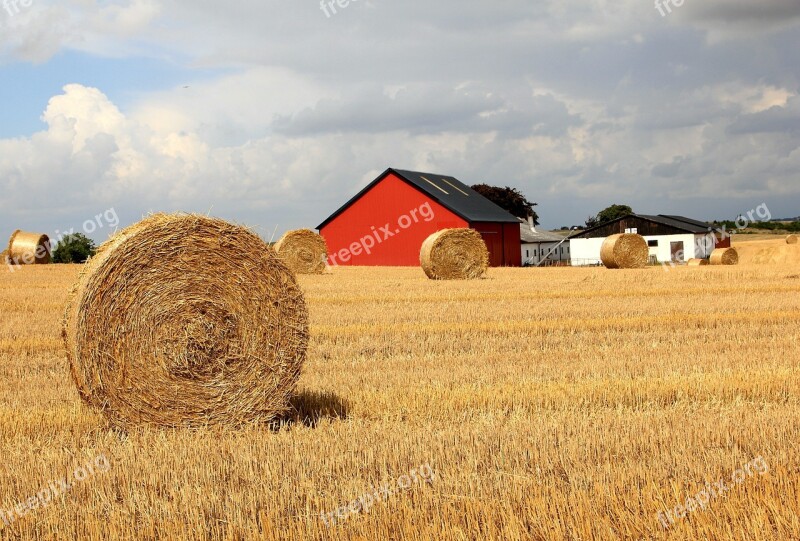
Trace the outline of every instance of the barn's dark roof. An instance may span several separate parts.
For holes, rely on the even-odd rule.
[[[719,228],[705,222],[681,216],[669,215],[651,215],[629,214],[613,221],[604,223],[592,228],[587,229],[575,234],[570,238],[582,238],[599,229],[628,218],[636,218],[667,226],[689,233],[696,234],[703,234],[719,230]]]
[[[525,244],[540,243],[547,243],[560,242],[564,240],[566,236],[563,236],[549,232],[532,229],[527,222],[520,223],[521,235],[521,243]]]
[[[682,216],[666,215],[660,215],[661,218],[672,220],[676,222],[680,222],[698,228],[698,233],[708,232],[710,228],[716,230],[717,228],[708,223],[688,218]]]
[[[654,222],[659,223],[680,229],[690,233],[699,234],[707,233],[715,228],[707,223],[680,216],[659,215],[655,216],[651,215],[637,215],[640,217]]]
[[[394,174],[468,222],[489,222],[518,223],[519,219],[475,191],[454,177],[437,174],[416,172],[389,168],[319,225],[316,229],[321,229],[347,209],[361,197],[390,174]]]

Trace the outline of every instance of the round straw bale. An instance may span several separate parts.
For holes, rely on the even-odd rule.
[[[439,231],[429,236],[423,243],[420,253],[420,263],[425,273],[430,279],[441,280],[454,280],[477,279],[484,275],[489,265],[489,256],[487,247],[480,233],[473,229],[465,228],[461,229],[447,229]]]
[[[737,250],[734,248],[718,248],[713,251],[710,258],[710,265],[737,265],[739,261],[739,256]]]
[[[649,248],[647,242],[641,235],[635,234],[617,234],[608,237],[603,243],[601,249],[601,259],[606,268],[613,269],[627,269],[642,268],[646,267],[649,259]]]
[[[790,245],[793,245],[798,244],[798,237],[795,235],[791,234],[786,237],[786,243]]]
[[[709,265],[709,261],[707,259],[703,259],[693,258],[688,261],[688,266],[704,266]]]
[[[47,264],[51,263],[51,250],[50,241],[47,235],[36,233],[25,232],[17,230],[10,237],[6,256],[9,262],[16,265]]]
[[[321,274],[326,270],[327,248],[325,240],[322,236],[308,229],[288,231],[273,247],[278,255],[295,274]]]
[[[146,424],[175,427],[220,425],[239,426],[253,422],[269,422],[286,411],[304,361],[308,338],[308,315],[305,301],[292,273],[258,236],[242,227],[204,216],[157,214],[127,228],[102,245],[85,266],[66,309],[62,333],[73,378],[84,401],[102,410],[114,425]]]

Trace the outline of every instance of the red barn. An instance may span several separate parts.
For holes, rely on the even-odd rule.
[[[421,246],[426,238],[437,231],[448,228],[473,228],[480,232],[489,249],[491,266],[521,266],[520,233],[520,220],[453,177],[392,169],[388,169],[317,227],[329,246],[329,265],[378,266],[418,266]]]

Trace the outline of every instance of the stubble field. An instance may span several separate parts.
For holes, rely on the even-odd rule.
[[[311,312],[311,343],[293,414],[279,427],[254,426],[240,431],[139,429],[124,433],[108,428],[102,416],[84,408],[70,379],[60,338],[60,322],[67,293],[80,268],[73,266],[52,266],[0,272],[0,424],[2,539],[493,539],[502,540],[707,539],[800,540],[800,352],[800,269],[791,265],[746,266],[611,271],[600,269],[492,269],[487,279],[469,283],[428,281],[420,269],[336,269],[332,274],[300,278]],[[71,487],[36,509],[31,499],[63,478]],[[684,506],[690,498],[698,504],[692,511]]]

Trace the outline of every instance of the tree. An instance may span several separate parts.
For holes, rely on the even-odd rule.
[[[625,205],[614,204],[599,212],[596,217],[590,217],[586,222],[587,227],[592,227],[604,224],[633,213],[631,206]]]
[[[503,188],[484,184],[478,184],[471,187],[476,191],[513,215],[520,218],[527,219],[529,216],[533,218],[534,225],[539,225],[538,214],[532,209],[538,204],[528,200],[524,195],[515,188],[507,187]]]
[[[53,252],[53,261],[56,263],[85,263],[96,251],[95,242],[80,233],[66,235],[62,238]]]

